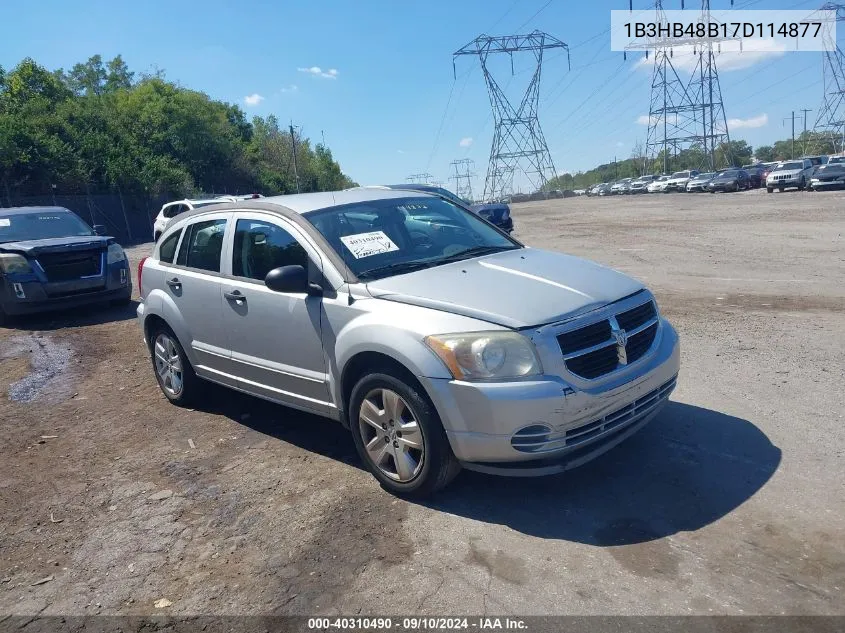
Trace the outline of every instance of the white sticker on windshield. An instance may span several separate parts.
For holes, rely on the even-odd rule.
[[[382,231],[371,232],[340,237],[341,241],[357,260],[358,259],[388,252],[400,250],[396,244]]]
[[[6,218],[0,218],[0,227],[9,227],[10,225],[10,219]]]

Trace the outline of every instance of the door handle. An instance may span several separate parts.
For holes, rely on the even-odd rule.
[[[178,289],[181,285],[181,281],[176,277],[172,277],[174,278],[168,279],[166,281],[167,285],[171,287],[171,288]]]
[[[236,302],[241,303],[246,301],[246,296],[242,294],[239,290],[235,290],[231,291],[226,291],[223,293],[225,298]]]

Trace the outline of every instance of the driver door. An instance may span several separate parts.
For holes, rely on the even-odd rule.
[[[331,401],[325,357],[321,340],[322,298],[302,293],[283,293],[270,290],[264,283],[265,274],[276,267],[295,264],[303,265],[309,272],[309,279],[319,279],[323,273],[320,254],[293,224],[273,215],[259,212],[238,212],[233,216],[231,254],[226,264],[226,279],[223,284],[223,325],[228,333],[232,365],[240,387],[245,391],[298,408],[327,413],[335,411]]]

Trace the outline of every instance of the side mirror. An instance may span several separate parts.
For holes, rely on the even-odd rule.
[[[108,231],[107,227],[105,225],[99,224],[94,224],[93,227],[94,232],[96,235],[103,236],[107,235]]]
[[[305,268],[300,265],[289,265],[276,268],[268,272],[265,278],[265,285],[273,291],[287,293],[306,293],[312,296],[322,296],[323,291],[321,286],[317,284],[308,282],[308,276]]]

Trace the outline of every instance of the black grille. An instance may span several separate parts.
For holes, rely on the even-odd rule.
[[[102,251],[98,249],[69,252],[55,253],[45,253],[38,255],[37,260],[50,282],[68,281],[100,274],[101,270]]]
[[[605,320],[580,329],[564,333],[557,337],[562,353],[567,354],[575,352],[609,340],[611,330],[609,322]]]
[[[629,337],[626,347],[627,363],[632,363],[640,358],[646,353],[653,343],[657,329],[657,323],[634,335]]]
[[[566,365],[569,370],[575,374],[588,379],[592,379],[613,371],[618,366],[618,356],[616,344],[611,344],[598,350],[576,357],[567,360]]]
[[[616,315],[616,319],[620,327],[627,331],[633,330],[656,317],[656,310],[653,302],[650,301],[642,305],[622,313]]]

